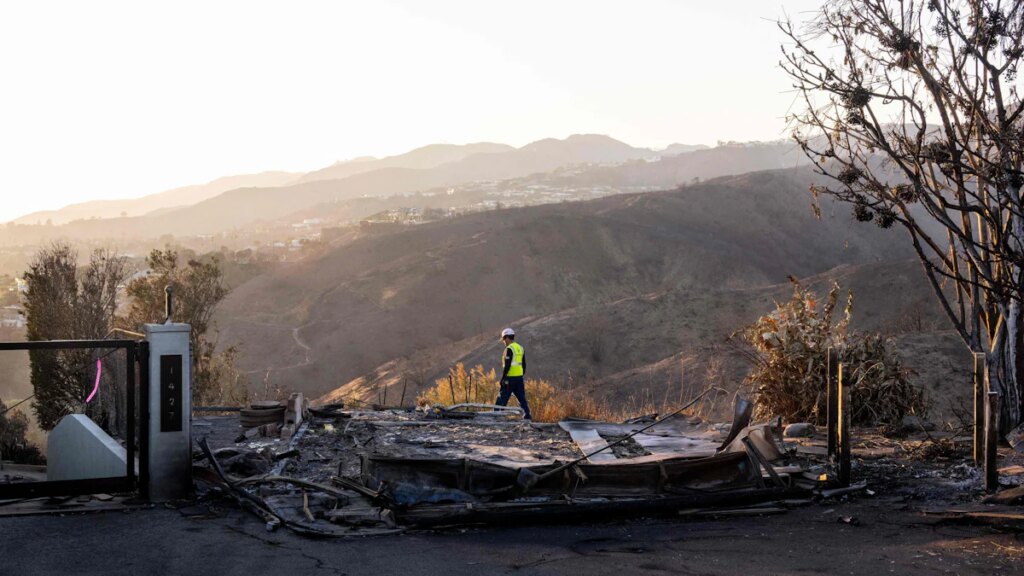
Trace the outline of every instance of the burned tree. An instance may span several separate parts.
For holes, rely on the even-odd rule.
[[[898,224],[906,230],[944,312],[970,350],[987,354],[990,386],[1002,394],[1002,424],[1008,430],[1024,420],[1024,311],[1021,300],[1024,265],[1024,207],[1020,196],[1024,150],[1024,111],[1017,87],[1017,71],[1024,49],[1024,2],[958,1],[830,0],[805,25],[779,22],[787,39],[781,65],[793,80],[802,106],[789,118],[795,139],[826,180],[811,188],[816,198],[823,193],[851,204],[856,219],[886,228]]]

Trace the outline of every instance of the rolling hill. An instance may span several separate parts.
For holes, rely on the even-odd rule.
[[[290,265],[256,278],[236,289],[218,311],[223,343],[240,346],[242,366],[259,380],[269,375],[269,382],[316,396],[373,374],[393,360],[404,361],[424,374],[443,373],[453,361],[483,362],[493,355],[493,334],[504,325],[522,326],[532,342],[535,375],[561,379],[568,370],[597,382],[720,340],[723,330],[731,331],[763,312],[772,299],[787,296],[786,275],[808,278],[839,267],[900,263],[892,270],[905,271],[905,261],[913,257],[897,231],[854,223],[845,208],[824,207],[825,221],[816,220],[809,209],[809,171],[802,169],[754,173],[718,179],[672,191],[614,196],[593,201],[481,213],[383,235],[360,238],[312,260]],[[596,372],[587,373],[588,344],[578,344],[594,331],[607,334],[614,351]],[[909,274],[900,286],[916,286],[916,276]],[[910,299],[914,290],[900,288]],[[869,297],[862,310],[873,308]]]
[[[571,388],[615,405],[641,407],[668,398],[692,397],[714,373],[717,385],[736,390],[750,367],[740,349],[728,339],[734,331],[753,322],[792,294],[792,284],[786,283],[743,289],[673,289],[521,319],[513,324],[527,349],[531,377],[546,378],[559,388]],[[922,283],[916,260],[843,265],[802,281],[821,295],[835,282],[855,294],[854,329],[894,333],[907,366],[917,372],[913,379],[929,390],[936,402],[936,412],[948,415],[948,402],[967,400],[971,357],[954,331],[943,331],[940,313],[929,288]],[[494,331],[391,360],[320,397],[320,402],[378,401],[385,387],[392,402],[407,385],[410,396],[446,374],[448,368],[458,362],[487,369],[498,367],[501,350]],[[919,310],[926,322],[922,330],[907,329],[907,310]]]

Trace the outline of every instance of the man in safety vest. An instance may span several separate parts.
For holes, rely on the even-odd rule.
[[[514,341],[516,333],[510,328],[506,328],[501,333],[501,340],[505,346],[503,354],[503,370],[499,395],[496,401],[496,405],[506,406],[511,394],[515,396],[524,412],[524,419],[531,420],[532,418],[525,391],[524,376],[526,367],[524,350],[522,346]]]

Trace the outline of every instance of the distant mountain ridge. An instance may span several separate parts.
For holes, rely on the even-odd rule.
[[[664,149],[657,152],[663,156],[672,156],[695,151],[708,149],[711,147],[704,145],[690,145],[678,143],[673,143]]]
[[[574,135],[561,140],[547,138],[516,149],[497,144],[499,152],[479,152],[432,168],[388,167],[362,171],[340,179],[288,182],[280,186],[235,188],[189,206],[162,209],[149,215],[104,221],[77,221],[61,227],[39,227],[27,232],[32,238],[42,240],[66,235],[86,239],[98,239],[122,236],[152,238],[165,234],[188,235],[217,234],[264,222],[279,221],[291,214],[308,211],[319,205],[331,205],[364,197],[384,197],[456,186],[472,182],[503,181],[544,173],[546,183],[554,186],[622,188],[632,191],[643,189],[655,190],[690,184],[698,180],[753,171],[797,166],[807,162],[791,144],[773,143],[739,146],[722,146],[669,156],[644,148],[637,148],[603,135]],[[477,146],[457,147],[425,147],[409,153],[409,164],[439,161],[452,154],[463,155]],[[0,229],[0,243],[21,243],[18,230]],[[340,165],[359,164],[364,168],[373,165],[377,160],[360,159]]]
[[[378,159],[370,157],[363,157],[336,163],[328,167],[307,173],[298,179],[297,183],[346,178],[353,175],[378,169],[391,168],[429,169],[444,164],[458,161],[475,154],[485,154],[505,152],[515,149],[510,145],[496,143],[475,143],[466,145],[436,144],[424,146],[403,154]]]
[[[365,196],[385,196],[459,185],[467,182],[504,180],[553,171],[569,166],[589,166],[566,177],[575,185],[624,185],[663,188],[688,183],[694,178],[704,178],[798,165],[801,161],[791,145],[764,145],[745,147],[722,147],[669,157],[657,162],[645,161],[656,154],[647,149],[633,147],[607,136],[575,135],[562,140],[546,139],[506,152],[477,154],[429,169],[384,168],[356,174],[342,179],[305,182],[281,188],[231,191],[191,207],[162,216],[166,223],[155,220],[149,225],[154,229],[166,228],[172,220],[183,223],[182,233],[211,233],[259,220],[269,220],[308,207]]]
[[[49,222],[54,225],[61,225],[76,220],[98,218],[117,218],[124,214],[130,217],[142,216],[157,211],[192,205],[230,190],[245,187],[279,186],[293,181],[302,174],[282,171],[267,171],[261,173],[230,176],[218,178],[205,184],[180,187],[136,198],[117,200],[98,200],[72,204],[56,210],[37,211],[12,220],[16,224],[39,224]]]

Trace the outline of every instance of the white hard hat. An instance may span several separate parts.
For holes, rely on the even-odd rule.
[[[501,337],[512,336],[516,335],[515,334],[514,330],[510,328],[504,328],[501,333]]]

